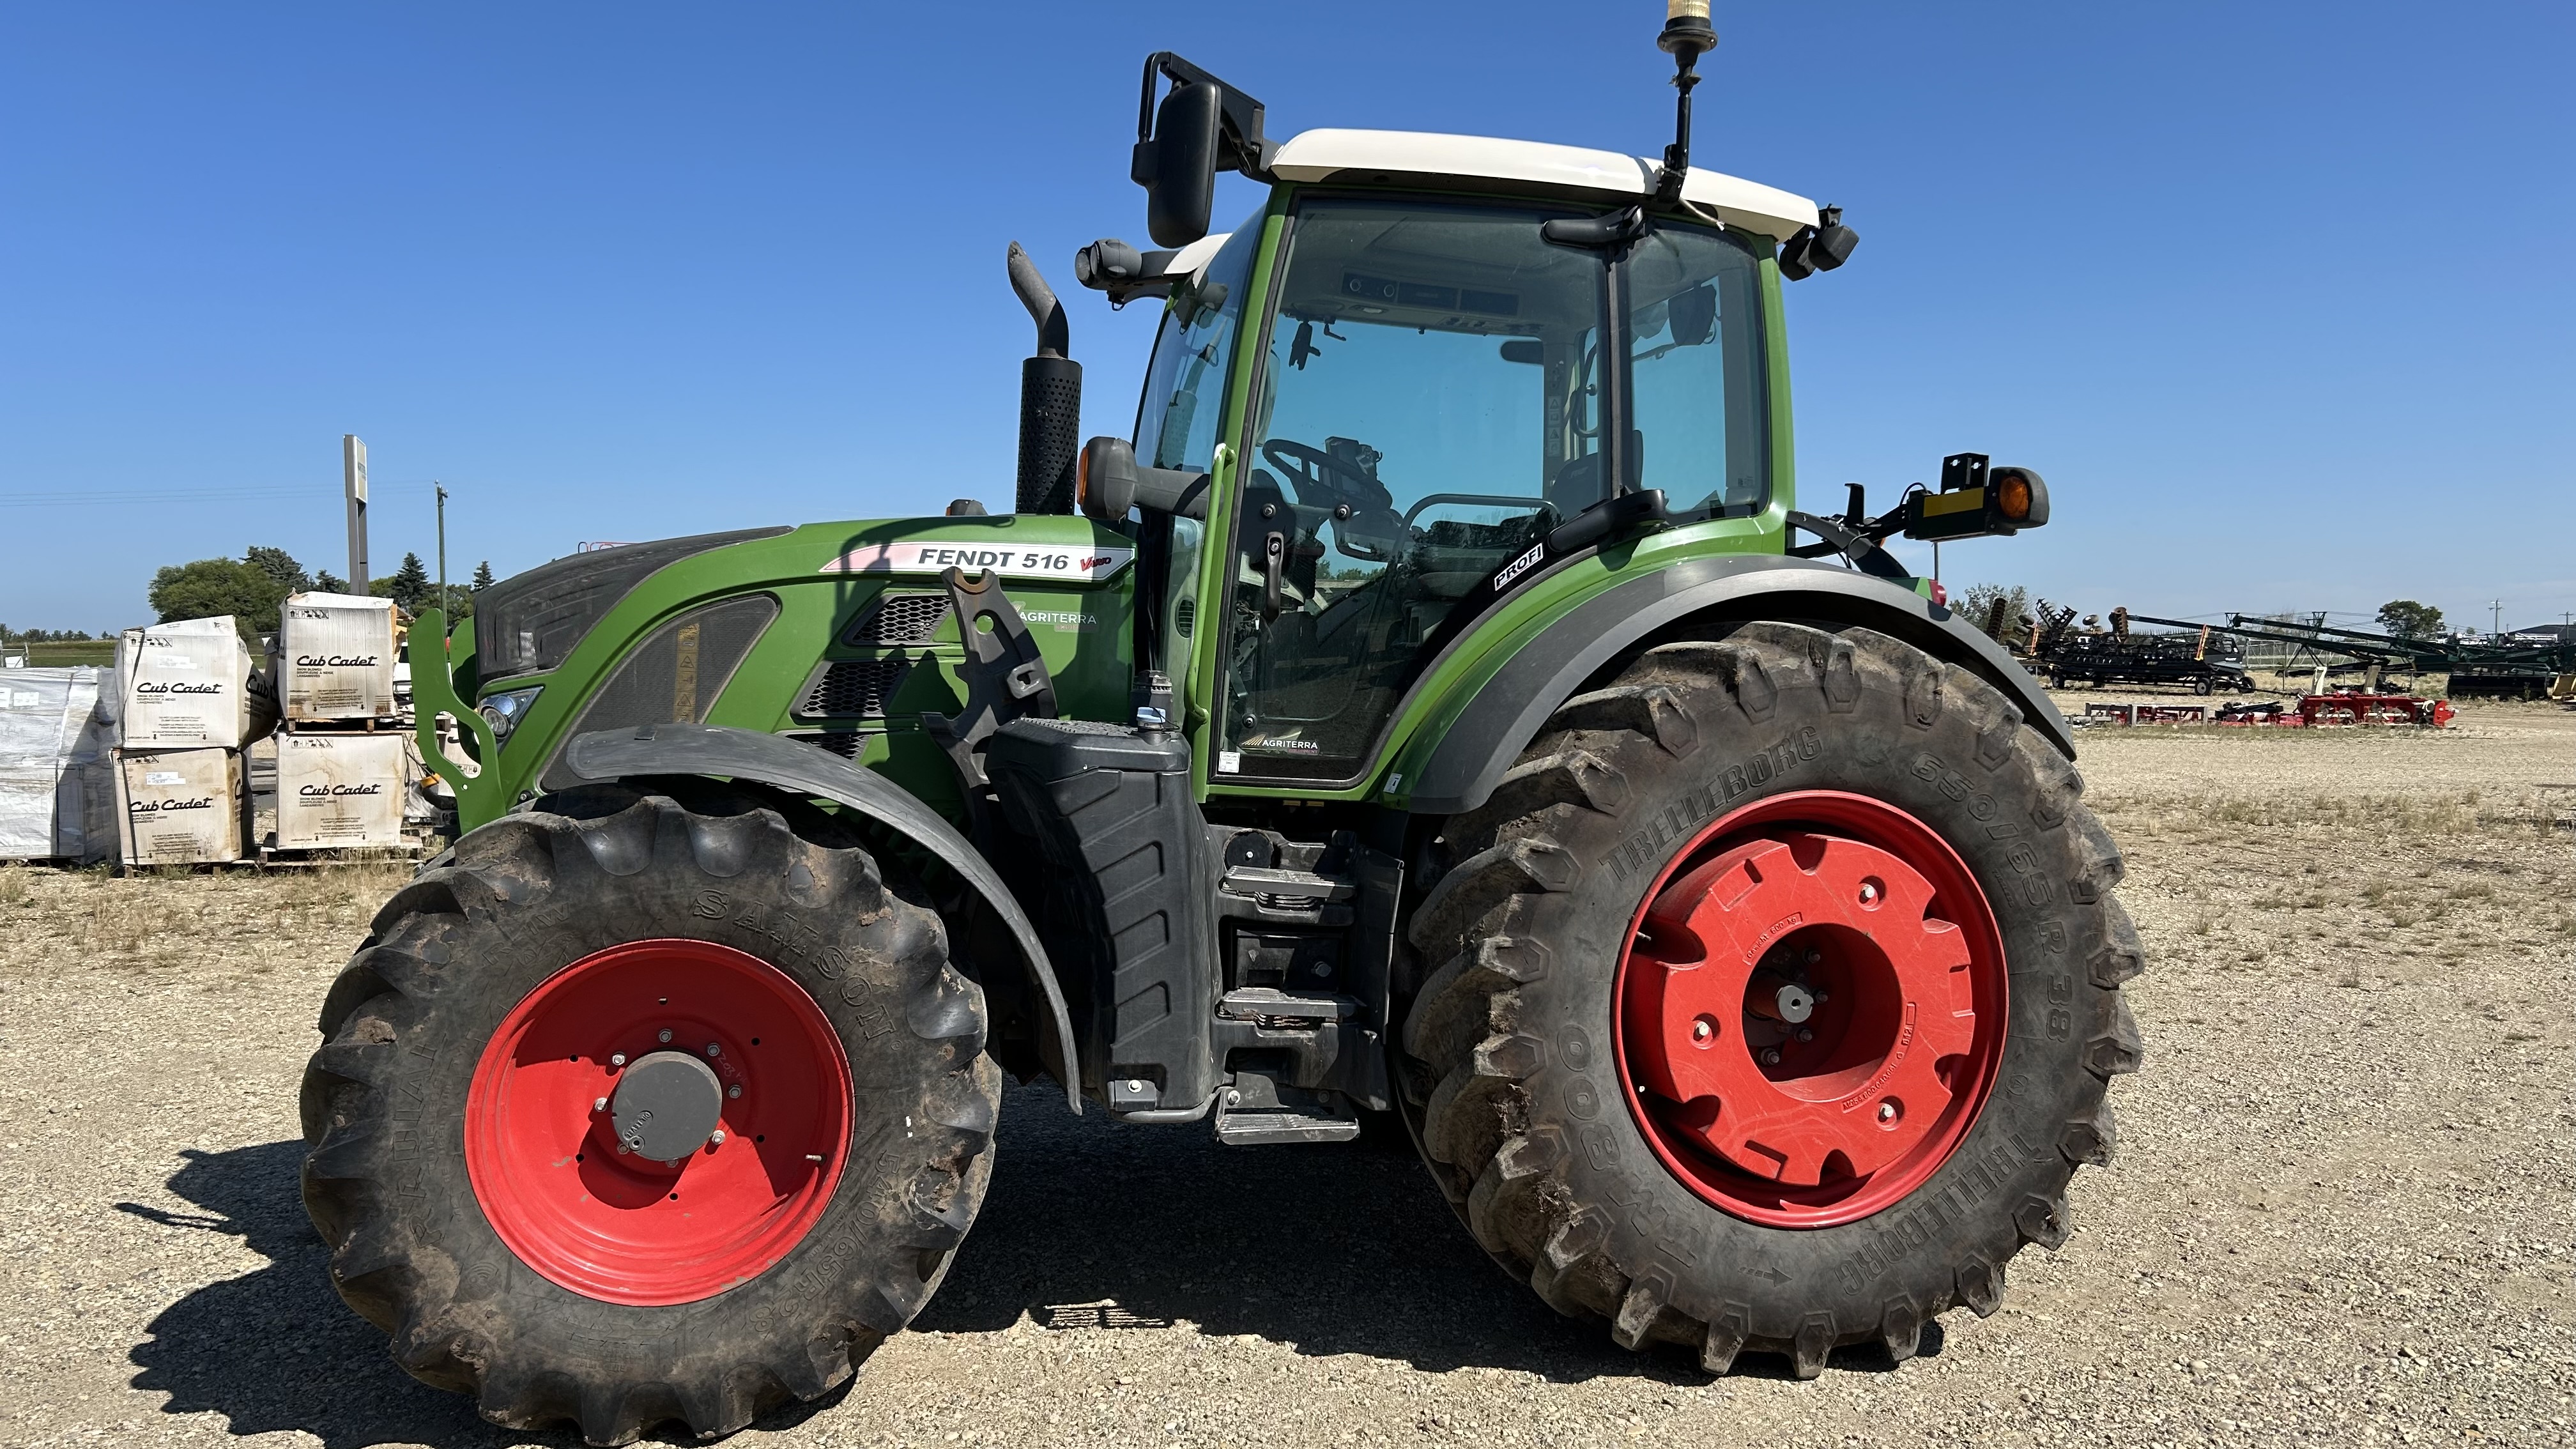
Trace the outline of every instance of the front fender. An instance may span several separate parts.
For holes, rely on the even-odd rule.
[[[1522,647],[1457,709],[1414,771],[1408,806],[1416,814],[1457,814],[1480,807],[1551,714],[1605,666],[1643,641],[1699,616],[1728,621],[1765,618],[1873,628],[1967,669],[1999,688],[2068,759],[2075,756],[2072,730],[2039,685],[1996,643],[1953,612],[1893,583],[1830,564],[1781,556],[1735,556],[1694,558],[1607,589],[1571,609]]]
[[[830,800],[883,825],[927,851],[960,876],[1012,932],[1032,982],[1047,1003],[1056,1060],[1048,1064],[1066,1088],[1072,1111],[1081,1112],[1076,1046],[1066,1000],[1034,927],[998,874],[974,846],[943,817],[883,777],[809,745],[757,731],[715,726],[668,723],[575,736],[560,758],[584,782],[606,782],[652,776],[688,775],[754,782],[812,798]]]

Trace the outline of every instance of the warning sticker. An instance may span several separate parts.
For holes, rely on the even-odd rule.
[[[905,542],[861,545],[824,564],[819,573],[901,573],[938,574],[953,566],[969,576],[990,571],[1003,577],[1090,583],[1113,577],[1133,560],[1133,548],[1000,546],[939,542]]]

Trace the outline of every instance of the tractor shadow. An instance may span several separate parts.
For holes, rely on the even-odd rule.
[[[1159,1329],[1184,1321],[1207,1335],[1253,1334],[1310,1355],[1365,1354],[1436,1372],[1471,1366],[1526,1371],[1560,1383],[1609,1376],[1691,1386],[1708,1382],[1692,1351],[1662,1345],[1642,1356],[1615,1347],[1602,1325],[1564,1320],[1487,1258],[1441,1197],[1399,1129],[1342,1146],[1220,1147],[1206,1125],[1132,1127],[1111,1122],[1095,1106],[1074,1118],[1056,1087],[1012,1088],[1003,1107],[992,1186],[975,1226],[915,1328],[954,1333],[1002,1331],[1023,1316],[1053,1329]],[[1833,1371],[1894,1369],[1883,1348],[1838,1350]],[[1736,1374],[1787,1378],[1786,1358],[1748,1352]],[[1938,1325],[1926,1332],[1923,1352],[1940,1352]]]
[[[149,1337],[129,1350],[135,1389],[168,1394],[164,1414],[221,1413],[236,1437],[300,1429],[332,1449],[368,1449],[380,1444],[423,1444],[455,1449],[532,1444],[578,1446],[577,1433],[509,1431],[484,1422],[467,1398],[421,1385],[391,1361],[384,1334],[349,1310],[329,1284],[327,1255],[302,1209],[298,1177],[305,1144],[291,1140],[217,1153],[192,1152],[167,1186],[202,1212],[172,1212],[130,1202],[116,1209],[167,1232],[212,1232],[240,1238],[269,1262],[250,1273],[194,1289],[148,1324]],[[761,1428],[784,1429],[838,1403],[847,1387],[813,1403],[783,1408],[761,1417]],[[679,1425],[665,1425],[646,1442],[687,1442]]]
[[[1365,1354],[1436,1372],[1474,1365],[1530,1372],[1560,1383],[1612,1376],[1688,1386],[1707,1382],[1690,1352],[1666,1346],[1642,1356],[1616,1349],[1599,1325],[1567,1322],[1497,1270],[1453,1216],[1399,1134],[1343,1146],[1223,1148],[1204,1126],[1136,1127],[1111,1123],[1096,1108],[1075,1119],[1056,1089],[1040,1086],[1008,1093],[991,1192],[946,1281],[914,1327],[963,1334],[1004,1331],[1025,1315],[1053,1330],[1163,1329],[1185,1322],[1207,1335],[1251,1334],[1310,1355]],[[290,1140],[218,1153],[193,1152],[167,1185],[197,1213],[120,1202],[117,1209],[162,1232],[234,1235],[268,1261],[252,1272],[194,1289],[162,1311],[130,1352],[134,1389],[165,1394],[164,1414],[221,1413],[236,1437],[300,1429],[331,1449],[417,1443],[455,1449],[524,1444],[578,1445],[575,1433],[508,1431],[481,1421],[468,1399],[417,1383],[389,1359],[384,1335],[346,1307],[329,1284],[327,1256],[301,1209],[298,1175],[304,1144]],[[780,1431],[838,1405],[850,1387],[761,1416],[760,1429]],[[1843,1349],[1831,1360],[1834,1371],[1893,1369],[1883,1350]],[[1747,1353],[1736,1374],[1785,1378],[1785,1359]],[[648,1442],[681,1442],[680,1425],[664,1425]],[[1924,1353],[1941,1351],[1938,1324],[1926,1331]]]

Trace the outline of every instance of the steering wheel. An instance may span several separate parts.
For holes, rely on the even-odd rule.
[[[1318,448],[1290,439],[1271,439],[1260,446],[1265,457],[1298,487],[1298,501],[1314,506],[1329,506],[1337,502],[1349,502],[1355,512],[1367,507],[1383,505],[1371,495],[1386,493],[1383,484],[1351,462]],[[1310,502],[1309,489],[1315,495]]]
[[[1337,548],[1349,556],[1382,562],[1401,549],[1403,523],[1393,511],[1391,495],[1382,482],[1349,461],[1302,442],[1283,438],[1266,441],[1260,447],[1265,458],[1295,485],[1299,504],[1332,510]]]

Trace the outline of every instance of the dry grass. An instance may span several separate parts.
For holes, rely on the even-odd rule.
[[[369,862],[263,874],[246,870],[149,873],[121,879],[106,868],[70,871],[29,868],[0,868],[0,978],[101,970],[130,974],[187,969],[210,981],[266,975],[285,964],[275,946],[354,948],[375,908],[412,873],[407,862]]]

